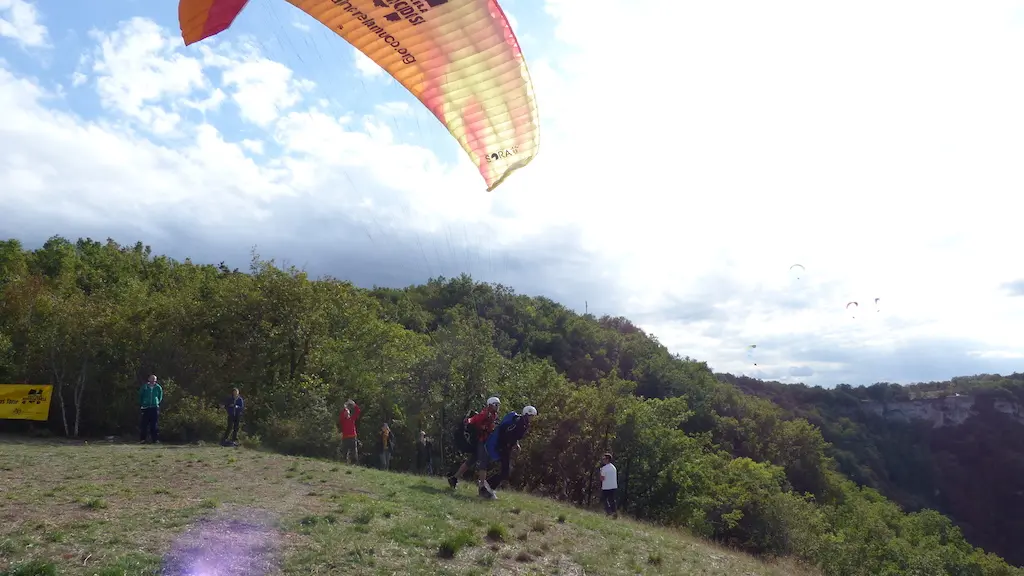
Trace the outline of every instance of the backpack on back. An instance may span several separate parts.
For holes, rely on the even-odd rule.
[[[470,410],[464,418],[459,422],[457,422],[453,430],[453,444],[458,451],[465,453],[473,453],[475,448],[475,436],[473,428],[469,423],[469,418],[479,413],[475,410]]]

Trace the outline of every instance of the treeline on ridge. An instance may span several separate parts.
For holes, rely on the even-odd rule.
[[[138,419],[137,388],[147,374],[158,373],[165,384],[163,436],[180,441],[217,440],[224,422],[219,406],[233,385],[242,389],[247,401],[245,442],[287,453],[334,457],[337,445],[336,414],[343,400],[352,397],[364,408],[359,432],[371,446],[374,430],[387,420],[398,441],[392,468],[409,469],[415,456],[414,437],[421,428],[440,440],[446,465],[456,462],[444,437],[454,421],[489,395],[499,395],[506,410],[532,403],[540,412],[516,462],[511,482],[514,487],[583,506],[597,505],[597,462],[603,451],[614,451],[620,472],[621,509],[639,518],[686,527],[695,533],[759,555],[791,555],[813,563],[828,575],[944,574],[1022,575],[995,555],[971,546],[948,518],[930,509],[907,514],[873,488],[861,488],[840,473],[818,428],[766,401],[718,381],[705,363],[677,356],[625,319],[579,315],[546,298],[518,295],[506,287],[476,283],[466,276],[400,289],[363,289],[333,278],[311,279],[299,269],[281,269],[254,256],[249,273],[152,255],[149,247],[53,237],[37,250],[27,250],[15,239],[0,244],[0,382],[53,383],[56,394],[49,424],[54,432],[71,436],[134,435]],[[2,426],[10,432],[24,423],[4,420]]]

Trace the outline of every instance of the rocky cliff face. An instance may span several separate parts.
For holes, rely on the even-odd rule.
[[[889,420],[907,422],[914,420],[922,420],[931,422],[933,428],[960,425],[973,416],[992,412],[1004,414],[1024,426],[1024,410],[1020,404],[1000,398],[992,399],[985,399],[980,403],[976,402],[976,397],[972,395],[950,395],[946,397],[889,402],[885,403],[881,402],[867,401],[862,402],[863,409]]]

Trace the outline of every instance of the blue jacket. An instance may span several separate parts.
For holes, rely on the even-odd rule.
[[[238,396],[237,398],[229,398],[225,406],[225,408],[229,416],[236,417],[240,417],[244,408],[244,402],[242,397]]]
[[[485,445],[490,458],[493,460],[499,459],[501,453],[506,452],[508,448],[516,443],[524,437],[528,430],[528,423],[521,415],[514,411],[507,414],[496,427],[487,440]]]

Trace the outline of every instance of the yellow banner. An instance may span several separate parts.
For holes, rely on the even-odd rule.
[[[44,421],[48,420],[49,411],[53,385],[9,384],[0,384],[0,419],[22,419]]]

